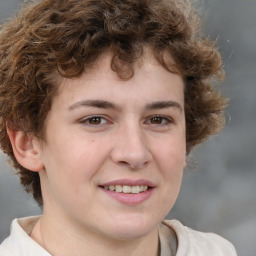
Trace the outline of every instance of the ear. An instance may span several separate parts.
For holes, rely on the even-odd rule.
[[[185,163],[186,161],[185,166],[185,168],[188,168],[194,170],[192,169],[197,169],[198,165],[198,164],[194,159],[192,156],[188,155],[186,157]]]
[[[183,169],[187,168],[187,164],[188,166],[186,159],[184,160]]]
[[[25,168],[29,170],[34,171],[36,172],[41,170],[45,168],[41,159],[41,146],[39,140],[34,135],[30,134],[26,134],[22,131],[14,131],[8,128],[7,129],[9,138],[11,142],[14,154],[18,162]]]

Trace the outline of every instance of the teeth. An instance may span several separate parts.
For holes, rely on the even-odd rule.
[[[120,193],[129,193],[136,194],[147,191],[148,190],[148,186],[144,185],[131,186],[123,185],[111,185],[109,186],[104,186],[104,189],[117,192]]]
[[[131,192],[135,194],[140,192],[140,187],[138,186],[132,186],[131,190],[133,190]]]
[[[116,185],[115,187],[115,191],[118,192],[123,192],[123,187],[120,185]]]
[[[132,187],[130,186],[123,186],[123,188],[122,192],[125,193],[131,193],[132,191]]]
[[[115,186],[111,185],[110,187],[109,185],[109,190],[114,191],[115,190]]]

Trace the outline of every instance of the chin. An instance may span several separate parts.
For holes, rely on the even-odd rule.
[[[137,227],[138,228],[120,229],[116,229],[112,230],[111,234],[108,236],[115,240],[120,240],[124,241],[131,240],[139,239],[144,237],[154,230],[141,229]]]
[[[150,233],[157,229],[158,229],[158,225],[161,221],[157,222],[156,219],[152,220],[153,219],[149,220],[149,219],[145,217],[141,218],[134,218],[134,216],[127,216],[126,220],[121,221],[120,219],[113,222],[113,225],[110,225],[109,230],[110,230],[109,235],[111,232],[111,236],[113,239],[124,240],[138,239],[145,236]]]

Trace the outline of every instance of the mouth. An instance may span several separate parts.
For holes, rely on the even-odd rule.
[[[123,204],[130,205],[138,205],[149,199],[154,193],[156,186],[151,181],[143,179],[138,180],[122,179],[120,180],[116,180],[103,184],[99,186],[105,194]]]
[[[134,186],[124,185],[110,185],[108,186],[104,186],[102,187],[106,190],[113,191],[118,193],[131,194],[137,194],[142,193],[147,191],[152,188],[146,185],[138,185]]]

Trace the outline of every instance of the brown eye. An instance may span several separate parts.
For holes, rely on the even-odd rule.
[[[93,126],[100,126],[108,123],[107,119],[101,116],[94,115],[96,116],[92,116],[86,117],[80,120],[80,123],[84,124],[82,125]]]
[[[97,125],[101,124],[102,118],[100,117],[93,117],[88,119],[88,123],[92,125]]]
[[[173,123],[171,118],[166,116],[156,115],[154,116],[149,117],[149,119],[147,119],[145,123],[149,124],[150,125],[165,126],[169,125],[169,124]]]
[[[151,119],[151,123],[154,124],[162,124],[163,120],[163,117],[161,117],[155,116],[157,117],[152,117]]]

